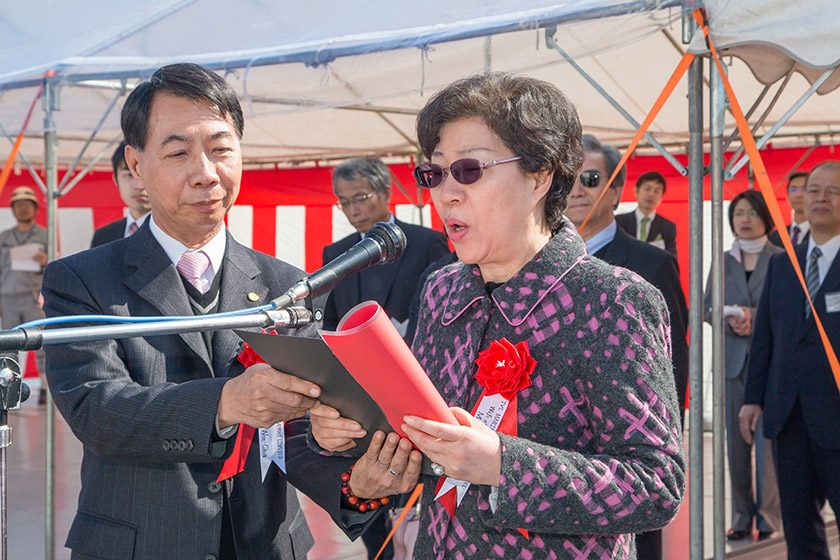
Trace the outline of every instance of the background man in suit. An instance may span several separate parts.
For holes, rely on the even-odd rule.
[[[237,359],[242,343],[231,330],[47,346],[48,377],[57,406],[85,448],[78,511],[66,542],[74,558],[303,558],[314,543],[290,482],[314,498],[349,535],[357,535],[371,516],[341,509],[341,474],[348,469],[353,459],[325,457],[310,450],[305,440],[309,422],[300,417],[317,402],[319,387],[261,364],[244,369]],[[289,264],[241,246],[225,231],[223,219],[238,194],[242,170],[240,142],[245,122],[234,90],[217,74],[195,64],[175,64],[159,70],[130,94],[121,113],[128,166],[149,194],[153,214],[135,235],[51,263],[44,278],[45,309],[50,316],[81,314],[188,316],[259,306],[304,275]],[[238,424],[264,428],[285,420],[287,476],[272,471],[262,482],[258,445],[252,445],[244,471],[218,484],[223,459],[231,453]]]
[[[826,496],[835,512],[840,511],[840,396],[811,310],[787,254],[778,254],[771,259],[755,320],[743,405],[739,414],[741,432],[746,441],[751,442],[759,421],[763,418],[765,436],[773,441],[783,523],[789,559],[830,559],[821,511]],[[807,244],[800,244],[795,251],[817,313],[834,348],[840,338],[840,261],[836,258],[840,245],[840,161],[827,161],[814,168],[807,179],[804,201],[805,216],[810,224],[811,236]]]
[[[38,206],[38,198],[30,187],[22,186],[14,189],[10,201],[12,211],[17,222],[16,226],[0,233],[0,304],[3,329],[10,329],[22,323],[44,318],[44,314],[39,303],[41,288],[43,269],[47,262],[47,256],[45,252],[47,245],[47,230],[35,222]],[[33,258],[33,268],[21,267],[12,262],[12,252],[16,247],[33,244],[39,247]],[[46,386],[44,352],[41,348],[36,353],[37,364],[40,371],[42,386],[39,397],[39,404],[46,404]]]
[[[804,208],[804,203],[805,189],[808,173],[804,172],[797,172],[790,175],[788,180],[786,192],[788,201],[794,213],[791,223],[787,225],[789,235],[794,246],[808,242],[810,226],[806,218]],[[773,231],[768,238],[770,242],[780,247],[783,247],[778,231]]]
[[[149,199],[144,187],[133,175],[126,164],[125,155],[126,142],[122,141],[118,146],[111,158],[113,170],[112,178],[119,191],[121,198],[128,208],[127,216],[99,228],[94,233],[90,247],[95,247],[133,234],[145,221],[150,210]]]
[[[327,264],[359,242],[364,234],[377,222],[393,222],[401,228],[407,239],[406,249],[401,258],[394,263],[367,268],[339,282],[329,295],[325,308],[323,325],[325,329],[334,330],[346,312],[363,301],[374,300],[381,305],[402,335],[406,335],[411,299],[420,274],[429,264],[448,253],[448,245],[443,234],[430,229],[398,221],[389,211],[391,192],[391,177],[389,168],[377,158],[356,158],[340,163],[333,172],[333,188],[338,200],[336,206],[342,210],[357,232],[325,247],[322,254],[323,264]],[[370,559],[374,558],[386,539],[389,529],[386,516],[380,516],[362,536]],[[393,557],[393,546],[390,542],[380,558],[387,560]]]
[[[384,163],[374,158],[360,158],[346,161],[335,168],[333,175],[333,189],[339,200],[336,204],[344,213],[357,232],[325,247],[322,254],[323,264],[327,264],[361,240],[363,235],[377,222],[394,222],[403,230],[407,239],[406,251],[396,263],[368,268],[343,280],[334,288],[327,301],[324,317],[324,329],[334,329],[347,311],[362,301],[375,300],[382,306],[404,336],[405,332],[410,302],[417,281],[421,273],[429,264],[448,253],[448,245],[442,233],[423,227],[405,223],[397,219],[390,213],[391,181],[390,171]]]
[[[569,196],[566,215],[579,231],[586,244],[589,253],[611,264],[626,268],[638,274],[662,292],[669,310],[671,333],[673,371],[679,400],[680,414],[684,414],[688,375],[687,320],[687,307],[680,283],[678,267],[675,256],[635,239],[617,227],[614,211],[620,200],[622,188],[626,177],[626,171],[623,167],[598,206],[594,205],[621,159],[619,152],[614,147],[602,145],[596,137],[587,134],[583,137],[584,157],[582,171]],[[662,559],[661,531],[653,531],[637,535],[637,556],[639,560]],[[581,230],[581,226],[593,207],[596,207],[585,227]]]
[[[639,207],[633,212],[615,216],[616,222],[625,232],[643,242],[648,243],[665,250],[677,257],[676,237],[677,231],[675,223],[656,213],[657,208],[661,202],[666,190],[666,180],[659,172],[652,171],[642,174],[636,181],[635,194]]]

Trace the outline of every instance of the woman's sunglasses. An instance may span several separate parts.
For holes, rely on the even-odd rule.
[[[439,186],[449,173],[459,183],[465,185],[474,183],[480,179],[485,168],[524,159],[520,156],[509,158],[487,162],[482,162],[473,158],[465,158],[452,162],[448,168],[432,163],[424,163],[416,167],[413,174],[419,186],[430,189]]]

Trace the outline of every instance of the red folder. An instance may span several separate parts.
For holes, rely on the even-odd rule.
[[[458,426],[457,420],[382,308],[375,301],[366,301],[349,310],[339,324],[336,332],[320,330],[321,337],[353,377],[379,405],[393,428],[403,437],[407,437],[400,427],[406,414]]]

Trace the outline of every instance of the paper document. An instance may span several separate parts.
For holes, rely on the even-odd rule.
[[[335,332],[320,330],[320,334],[335,355],[355,379],[379,405],[397,433],[405,437],[400,427],[404,416],[411,415],[454,425],[458,423],[451,411],[382,308],[375,301],[366,301],[347,312]]]
[[[42,244],[36,243],[29,243],[10,248],[11,271],[40,272],[42,269],[41,264],[34,260],[36,254],[44,252],[44,248]]]

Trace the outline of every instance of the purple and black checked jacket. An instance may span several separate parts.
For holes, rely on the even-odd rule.
[[[531,387],[518,393],[518,437],[501,435],[502,451],[501,481],[495,513],[490,507],[490,486],[472,485],[452,519],[434,498],[437,477],[425,476],[421,524],[414,556],[418,559],[559,558],[585,559],[636,558],[633,534],[662,527],[675,517],[684,494],[686,470],[670,356],[670,330],[666,305],[660,293],[636,274],[587,255],[582,239],[568,222],[518,274],[488,295],[477,266],[455,263],[432,275],[425,285],[413,351],[448,404],[471,410],[482,390],[474,380],[477,355],[503,336],[514,344],[526,339],[537,364]],[[531,540],[526,540],[515,528],[528,529]]]

